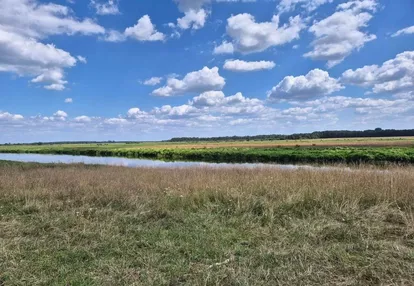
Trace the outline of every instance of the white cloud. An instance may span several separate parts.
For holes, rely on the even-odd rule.
[[[0,28],[0,71],[16,73],[20,76],[36,76],[32,81],[34,83],[39,83],[44,82],[52,84],[57,84],[64,86],[67,82],[63,80],[64,76],[63,69],[75,66],[77,60],[67,52],[57,48],[53,45],[49,44],[46,45],[31,38],[27,38],[23,36],[5,31]]]
[[[399,103],[399,101],[390,100],[384,99],[362,98],[349,97],[341,96],[333,96],[329,97],[325,97],[323,98],[305,102],[298,102],[298,104],[302,104],[314,108],[320,112],[333,111],[337,111],[346,108],[387,108]]]
[[[100,15],[115,15],[120,14],[120,12],[118,6],[118,1],[112,0],[108,0],[107,2],[103,3],[93,0],[91,0],[91,4],[95,9],[97,14]]]
[[[139,41],[162,41],[165,39],[165,35],[162,33],[157,31],[155,27],[152,23],[150,18],[148,15],[144,15],[143,17],[139,19],[136,25],[132,27],[126,28],[124,34],[126,37],[130,37],[135,39]]]
[[[121,125],[128,124],[128,120],[123,118],[108,118],[110,119],[105,119],[104,122],[105,124],[114,125]]]
[[[109,30],[102,39],[108,42],[121,42],[125,41],[127,37],[122,33],[118,31],[114,30]]]
[[[276,64],[272,61],[253,61],[249,62],[240,60],[226,60],[226,61],[223,67],[224,69],[239,72],[249,72],[254,71],[269,70],[274,68]]]
[[[67,103],[73,103],[73,99],[71,98],[66,98],[64,102]]]
[[[273,46],[280,46],[299,38],[299,33],[305,26],[300,16],[293,17],[289,18],[289,23],[280,26],[279,16],[275,14],[270,22],[264,22],[258,23],[252,15],[244,13],[233,16],[227,19],[227,34],[232,38],[234,49],[242,53],[251,53],[263,51]]]
[[[348,70],[343,73],[341,80],[345,83],[365,87],[372,87],[372,93],[380,93],[384,92],[396,94],[406,92],[414,92],[414,51],[407,51],[397,55],[395,58],[385,62],[381,66],[375,65],[367,66],[354,70]]]
[[[81,56],[77,56],[78,61],[85,64],[87,63],[87,59],[85,57]]]
[[[127,115],[128,117],[137,119],[140,118],[147,117],[147,112],[142,111],[138,108],[131,108],[130,110],[129,108]]]
[[[313,113],[330,113],[335,112],[337,113],[345,109],[349,109],[354,110],[355,114],[356,120],[363,123],[372,122],[376,120],[395,120],[399,118],[407,118],[407,116],[411,115],[414,110],[414,101],[407,99],[399,99],[393,100],[369,98],[359,98],[339,96],[335,96],[333,97],[325,97],[317,100],[305,102],[299,104],[310,107]]]
[[[202,93],[198,96],[194,97],[189,103],[190,105],[202,110],[206,109],[211,111],[220,113],[221,115],[226,114],[247,114],[256,113],[264,109],[263,103],[261,100],[254,98],[253,99],[244,97],[242,93],[237,93],[234,95],[228,96],[226,97],[224,93],[220,91],[210,91]]]
[[[174,0],[178,5],[179,10],[185,15],[181,18],[177,18],[177,25],[171,23],[167,24],[172,28],[178,27],[183,30],[190,29],[197,30],[203,28],[205,24],[210,13],[206,6],[212,2],[212,0]],[[229,3],[242,2],[256,2],[256,0],[213,0],[219,3],[225,2]],[[173,35],[177,35],[177,32],[173,34]]]
[[[166,37],[162,32],[157,31],[155,25],[151,21],[150,17],[147,15],[145,15],[138,20],[136,25],[126,28],[124,32],[120,32],[115,30],[109,30],[102,39],[108,42],[122,42],[130,38],[143,42],[146,41],[164,41]]]
[[[86,19],[81,22],[72,16],[73,12],[71,9],[65,6],[50,3],[46,4],[40,3],[36,0],[0,0],[0,25],[2,30],[37,39],[44,38],[50,35],[58,35],[62,34],[71,35],[79,33],[84,35],[103,34],[106,30],[90,19]]]
[[[18,114],[12,114],[8,112],[4,112],[0,111],[0,121],[15,121],[22,120],[25,118],[22,115]]]
[[[214,54],[233,54],[234,52],[234,47],[232,43],[230,42],[225,41],[220,45],[215,47],[213,53]]]
[[[332,0],[281,0],[277,7],[280,13],[289,12],[294,11],[298,4],[302,4],[299,6],[304,9],[308,12],[311,12],[315,10],[320,6],[327,3],[331,3],[334,1]]]
[[[177,19],[177,26],[181,29],[185,30],[190,28],[196,30],[204,27],[207,18],[209,13],[203,8],[204,5],[210,3],[210,0],[174,0],[178,5],[179,10],[184,13],[183,17]]]
[[[68,117],[68,114],[65,112],[61,110],[59,110],[52,115],[56,117],[60,117],[64,118]]]
[[[167,81],[167,85],[153,91],[152,94],[158,96],[169,96],[180,95],[190,93],[202,92],[210,90],[220,90],[224,87],[225,83],[225,79],[220,76],[218,67],[209,68],[205,66],[203,69],[189,73],[181,80],[174,78],[169,78]]]
[[[352,1],[338,5],[337,12],[322,20],[313,24],[309,29],[315,36],[316,39],[312,42],[313,50],[303,56],[316,60],[327,61],[327,67],[330,68],[340,63],[353,52],[362,48],[366,43],[376,39],[376,36],[362,31],[360,29],[367,27],[368,23],[372,18],[371,14],[363,11],[375,11],[376,7],[376,0],[358,0]]]
[[[165,105],[160,108],[155,108],[152,112],[153,114],[158,115],[159,115],[170,118],[183,118],[198,115],[198,110],[194,107],[190,105],[184,104],[185,105],[175,106],[173,107],[169,105]]]
[[[55,83],[48,85],[44,86],[45,89],[50,90],[61,91],[65,89],[65,86],[62,84],[56,83]]]
[[[414,106],[414,101],[407,99],[390,100],[386,99],[343,97],[345,96],[327,96],[311,101],[302,101],[291,102],[293,106],[280,109],[265,105],[266,102],[256,98],[248,98],[239,93],[229,96],[220,91],[209,91],[196,96],[185,104],[176,106],[170,105],[156,107],[149,111],[144,111],[137,107],[130,109],[125,115],[114,118],[107,118],[91,117],[84,115],[70,119],[65,112],[59,111],[49,118],[40,115],[24,118],[20,115],[15,115],[5,112],[0,112],[0,129],[6,132],[0,133],[0,140],[5,143],[18,137],[10,137],[10,134],[25,134],[24,138],[36,134],[37,141],[46,140],[45,132],[48,140],[55,140],[50,131],[56,132],[60,136],[67,132],[67,138],[73,138],[73,132],[77,132],[78,139],[96,140],[101,134],[122,138],[128,134],[149,134],[146,140],[168,136],[200,136],[207,134],[211,136],[232,134],[235,125],[240,126],[245,134],[270,132],[279,133],[276,128],[281,128],[287,132],[299,132],[312,129],[317,124],[321,129],[342,128],[351,124],[370,128],[380,126],[384,123],[392,122],[396,124],[401,123],[400,128],[409,128],[413,118]],[[340,115],[343,110],[348,110],[346,117]],[[340,125],[336,125],[337,121],[346,119]],[[299,126],[300,130],[291,131]],[[350,121],[349,112],[353,112]],[[136,140],[133,136],[129,140]]]
[[[75,122],[82,123],[88,123],[92,121],[92,119],[90,117],[86,116],[77,116],[79,117],[75,117],[74,120]]]
[[[42,72],[40,75],[30,81],[33,83],[49,83],[49,85],[45,85],[44,88],[50,90],[54,90],[59,91],[64,90],[67,83],[68,82],[63,79],[64,77],[64,73],[62,68],[49,69],[49,71],[46,67],[44,70],[40,70],[37,72]],[[1,66],[0,69],[1,71]]]
[[[414,26],[410,26],[410,27],[405,28],[398,31],[391,36],[395,37],[406,34],[414,34]]]
[[[161,77],[153,77],[149,79],[148,79],[143,82],[144,85],[153,86],[160,84],[163,78]]]
[[[268,92],[268,98],[271,100],[288,100],[286,101],[307,100],[313,98],[331,94],[344,88],[338,81],[338,80],[330,77],[328,72],[318,69],[314,69],[304,76],[302,75],[298,77],[290,76],[285,77],[277,86],[273,87],[271,91]]]
[[[45,89],[63,90],[68,82],[64,80],[64,69],[75,66],[77,61],[83,61],[72,56],[67,52],[58,48],[52,44],[45,44],[40,41],[52,35],[67,35],[82,34],[87,35],[104,33],[105,29],[89,19],[80,21],[72,16],[72,12],[68,7],[55,4],[42,4],[34,0],[0,0],[0,72],[9,72],[14,73],[20,76],[27,76],[36,77],[31,81],[34,83],[46,83]]]
[[[194,30],[200,29],[200,28],[204,27],[208,13],[203,9],[199,9],[201,10],[190,10],[184,13],[186,14],[181,18],[177,19],[177,26],[183,30],[191,28]]]

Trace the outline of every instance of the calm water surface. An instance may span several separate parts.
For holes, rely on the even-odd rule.
[[[0,152],[0,160],[16,161],[21,162],[52,163],[62,163],[67,164],[78,163],[100,165],[121,166],[134,168],[139,167],[214,167],[223,168],[236,167],[255,168],[272,167],[284,169],[312,168],[325,169],[330,169],[333,167],[318,167],[306,165],[290,165],[272,164],[250,163],[237,163],[233,164],[225,163],[188,162],[168,162],[155,160],[133,159],[118,157],[96,157],[84,156],[62,155],[36,154],[11,154],[7,153],[1,154]]]

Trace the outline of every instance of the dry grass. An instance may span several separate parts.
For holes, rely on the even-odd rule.
[[[292,140],[259,141],[257,141],[211,142],[181,143],[163,143],[159,142],[155,143],[150,143],[134,146],[133,149],[148,148],[160,149],[175,148],[191,149],[194,148],[265,148],[288,147],[300,146],[303,147],[313,147],[317,146],[322,147],[401,147],[414,146],[414,137],[391,137],[385,138],[360,138],[316,139]]]
[[[330,171],[258,169],[129,169],[120,167],[70,166],[50,166],[11,164],[2,164],[0,168],[0,280],[7,285],[343,285],[412,285],[414,278],[414,168],[389,167],[386,171],[364,166],[351,171],[337,170]]]

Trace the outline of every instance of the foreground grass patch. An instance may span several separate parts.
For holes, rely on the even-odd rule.
[[[351,171],[321,171],[303,170],[289,171],[265,169],[248,170],[234,169],[130,169],[114,167],[7,164],[0,164],[0,279],[7,285],[328,285],[336,284],[347,285],[409,285],[414,279],[414,173],[412,168],[391,168],[387,171],[361,168]]]

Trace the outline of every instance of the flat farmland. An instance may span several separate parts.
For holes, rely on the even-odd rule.
[[[336,147],[359,146],[363,147],[402,146],[414,146],[414,137],[392,137],[388,138],[352,138],[346,139],[342,138],[328,139],[289,140],[258,141],[234,141],[224,142],[226,141],[218,142],[185,142],[181,143],[169,142],[164,142],[144,143],[133,147],[136,148],[144,148],[146,147],[159,148],[229,148],[233,147],[238,148],[265,148],[288,147],[294,147],[298,146],[305,147],[312,147],[316,146],[327,147]]]

